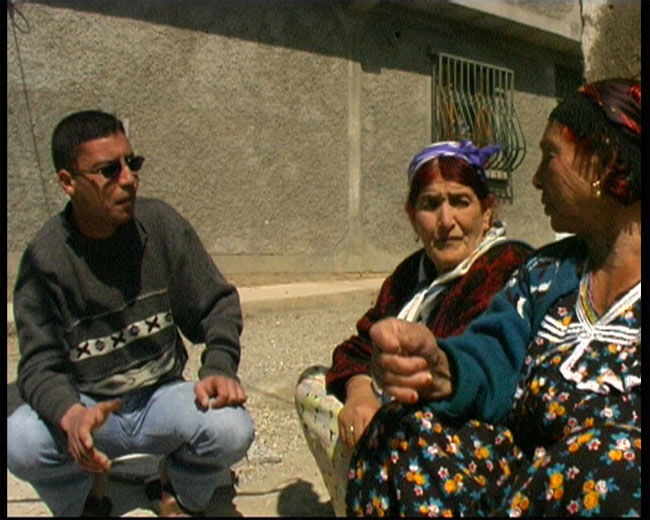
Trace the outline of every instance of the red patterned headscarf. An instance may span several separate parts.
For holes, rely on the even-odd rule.
[[[603,190],[626,205],[641,198],[641,85],[638,81],[622,79],[608,79],[584,85],[561,101],[559,105],[551,112],[549,118],[569,128],[583,148],[599,155],[605,164],[612,164],[612,167],[601,183]]]

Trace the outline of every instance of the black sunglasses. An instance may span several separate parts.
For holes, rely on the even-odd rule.
[[[117,177],[122,170],[123,166],[121,160],[116,160],[99,169],[94,171],[75,171],[75,173],[82,174],[100,174],[107,178],[111,179]],[[141,169],[145,159],[141,156],[132,156],[124,159],[124,161],[128,167],[132,172],[136,172]]]

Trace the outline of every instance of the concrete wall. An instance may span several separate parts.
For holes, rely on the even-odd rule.
[[[611,77],[627,77],[640,79],[641,69],[641,5],[640,0],[589,0],[583,2],[582,14],[584,29],[582,37],[582,47],[585,59],[585,78],[589,81],[595,81]]]
[[[46,218],[61,209],[66,199],[56,184],[48,145],[53,127],[65,114],[96,107],[125,119],[134,149],[146,157],[139,194],[162,198],[177,208],[194,226],[222,270],[227,273],[278,271],[387,271],[416,246],[403,209],[406,192],[406,168],[413,154],[431,140],[431,48],[515,70],[515,102],[529,148],[524,162],[514,174],[514,203],[501,205],[512,236],[540,245],[554,238],[530,180],[540,159],[537,144],[560,84],[559,70],[579,78],[581,71],[578,1],[553,3],[545,12],[529,2],[496,2],[519,13],[527,12],[560,32],[537,26],[522,32],[526,20],[479,13],[465,2],[413,5],[372,2],[351,3],[97,1],[89,2],[20,2],[7,23],[8,91],[8,169],[7,173],[9,289],[21,251]]]

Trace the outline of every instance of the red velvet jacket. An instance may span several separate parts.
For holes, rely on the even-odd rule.
[[[427,324],[436,337],[446,337],[460,334],[471,321],[485,310],[493,297],[502,287],[514,271],[523,263],[533,250],[523,242],[509,241],[494,246],[477,259],[465,275],[450,282],[438,297]],[[384,318],[397,316],[402,307],[410,300],[416,290],[420,260],[425,253],[423,248],[402,261],[391,275],[383,282],[376,303],[356,324],[358,333],[336,347],[332,357],[332,365],[326,376],[327,391],[341,400],[345,401],[345,385],[351,376],[369,373],[372,348],[369,336],[369,329],[376,322]],[[428,285],[436,278],[437,274],[431,261],[425,256],[425,269]]]

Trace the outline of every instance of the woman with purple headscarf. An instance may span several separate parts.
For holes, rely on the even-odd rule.
[[[554,230],[575,235],[537,250],[493,299],[491,305],[458,336],[443,338],[422,325],[392,318],[379,322],[369,331],[374,350],[372,364],[373,383],[393,400],[376,414],[356,448],[350,468],[347,498],[347,514],[361,516],[640,516],[641,510],[641,88],[640,82],[615,79],[587,84],[561,102],[552,112],[540,143],[543,159],[533,179]]]
[[[371,387],[370,366],[372,350],[368,329],[377,321],[390,316],[425,324],[439,337],[459,334],[471,320],[485,310],[491,298],[503,285],[514,270],[519,267],[533,250],[521,242],[506,239],[504,224],[494,220],[495,196],[490,192],[484,168],[488,160],[499,148],[495,146],[479,148],[469,141],[433,143],[415,156],[408,169],[407,177],[410,189],[406,204],[406,213],[422,247],[403,261],[384,282],[375,305],[357,322],[357,333],[334,349],[332,367],[312,367],[303,372],[296,390],[296,405],[305,437],[321,471],[337,515],[345,515],[345,493],[349,461],[352,450],[382,403]]]

